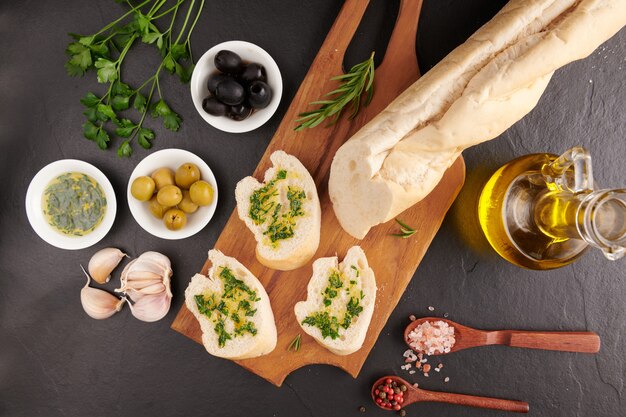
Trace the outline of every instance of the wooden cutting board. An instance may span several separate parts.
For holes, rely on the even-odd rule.
[[[466,166],[461,158],[448,170],[440,183],[428,197],[398,217],[418,231],[408,240],[389,235],[398,232],[398,225],[393,221],[373,228],[363,241],[357,241],[342,230],[334,214],[327,190],[330,166],[334,153],[350,136],[382,110],[420,76],[415,53],[415,40],[422,0],[402,0],[396,23],[383,61],[375,72],[375,91],[372,102],[351,122],[342,117],[340,122],[328,128],[322,126],[294,133],[296,115],[309,108],[308,103],[317,99],[337,86],[331,77],[342,73],[343,56],[366,10],[368,0],[346,0],[337,18],[286,114],[253,175],[261,180],[266,169],[271,166],[269,155],[276,150],[283,150],[299,158],[311,173],[317,185],[322,211],[321,242],[315,257],[305,267],[286,272],[271,270],[261,265],[255,258],[255,239],[234,211],[214,246],[227,255],[235,257],[254,273],[265,287],[270,297],[278,331],[278,341],[274,352],[259,358],[236,361],[242,366],[279,387],[290,372],[308,364],[325,364],[337,366],[356,377],[391,313],[399,300],[442,222],[447,211],[463,185]],[[359,351],[347,356],[335,355],[323,348],[301,330],[295,318],[293,308],[295,303],[306,298],[306,287],[312,273],[311,263],[315,258],[338,255],[341,260],[352,245],[361,245],[375,274],[378,288],[375,310],[363,347]],[[184,305],[170,327],[201,344],[201,330],[195,318]],[[302,343],[299,352],[287,351],[289,345],[297,334],[302,334]],[[205,275],[210,265],[208,259],[201,271]]]

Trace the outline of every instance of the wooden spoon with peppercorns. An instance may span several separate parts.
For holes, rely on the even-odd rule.
[[[377,380],[372,387],[371,394],[376,405],[385,410],[400,410],[410,404],[417,402],[440,402],[480,408],[492,409],[506,411],[525,413],[529,412],[529,405],[525,402],[484,397],[442,392],[429,391],[414,387],[410,383],[399,377],[395,376],[386,376]]]
[[[428,354],[437,355],[454,352],[464,349],[489,345],[504,345],[514,347],[560,351],[587,353],[597,353],[600,349],[601,342],[599,336],[592,332],[559,332],[525,331],[506,330],[488,331],[476,329],[461,325],[450,320],[433,317],[425,317],[413,321],[405,328],[404,339],[411,349],[416,350],[411,344],[409,334],[421,324],[427,322],[431,323],[443,322],[454,328],[454,334],[455,340],[449,352],[437,351],[433,353],[423,352]]]

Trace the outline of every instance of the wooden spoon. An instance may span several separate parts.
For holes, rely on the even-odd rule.
[[[408,388],[404,393],[404,401],[401,406],[403,408],[410,404],[417,402],[440,402],[465,406],[515,412],[526,413],[529,411],[529,405],[525,402],[459,394],[424,390],[415,387],[405,380],[396,376],[386,376],[377,380],[372,387],[371,393],[374,403],[382,409],[393,411],[393,409],[386,408],[377,403],[375,391],[379,385],[385,385],[385,380],[389,378],[400,386],[403,384]]]
[[[553,332],[531,331],[500,330],[496,331],[484,331],[464,326],[449,320],[433,317],[428,317],[415,320],[406,327],[404,334],[405,341],[410,348],[408,334],[420,324],[426,322],[442,321],[454,327],[455,342],[449,353],[464,349],[489,345],[504,345],[514,347],[572,352],[593,353],[598,353],[601,344],[599,336],[592,332]],[[439,355],[444,353],[440,352],[433,355]]]

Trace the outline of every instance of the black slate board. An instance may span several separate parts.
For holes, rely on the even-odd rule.
[[[63,68],[66,31],[91,32],[118,14],[122,7],[109,0],[4,2],[0,5],[0,177],[3,181],[0,216],[0,416],[300,416],[357,416],[359,405],[367,406],[367,415],[384,415],[369,404],[368,386],[379,374],[402,373],[402,331],[409,315],[443,315],[475,327],[550,330],[594,330],[601,335],[604,344],[598,356],[498,348],[464,351],[445,358],[442,373],[414,379],[426,388],[521,399],[531,402],[531,416],[617,416],[626,414],[623,397],[626,360],[622,341],[626,339],[626,262],[608,262],[598,253],[591,252],[575,265],[552,272],[533,272],[516,268],[497,257],[474,227],[474,205],[479,186],[499,165],[522,154],[547,151],[558,153],[576,144],[588,147],[594,157],[596,181],[607,187],[625,186],[626,34],[624,30],[587,59],[558,71],[536,109],[498,139],[465,152],[468,174],[465,187],[356,380],[336,368],[320,366],[304,368],[291,375],[280,390],[231,363],[214,358],[169,329],[189,276],[201,266],[197,261],[214,242],[235,204],[232,194],[236,181],[252,171],[341,6],[341,1],[255,2],[209,1],[193,38],[196,55],[222,40],[241,39],[257,43],[273,55],[284,74],[285,94],[277,115],[263,129],[236,136],[219,132],[206,125],[196,114],[186,88],[169,78],[162,85],[173,99],[170,105],[186,118],[178,135],[158,129],[155,149],[182,147],[203,156],[215,171],[223,198],[212,224],[197,236],[178,243],[159,240],[143,232],[128,213],[124,196],[127,179],[135,164],[148,153],[138,150],[131,160],[118,160],[113,151],[105,153],[81,137],[82,111],[79,99],[89,89],[97,89],[92,75],[87,79],[68,79]],[[136,321],[127,310],[107,321],[89,320],[80,308],[79,291],[84,281],[77,264],[87,262],[93,249],[71,252],[51,248],[36,236],[28,224],[22,202],[31,177],[46,163],[63,158],[81,158],[101,168],[110,178],[118,195],[119,213],[111,233],[98,247],[115,244],[135,255],[147,250],[160,250],[173,258],[175,305],[166,319],[150,325]],[[496,12],[503,0],[425,0],[418,38],[418,56],[424,72]],[[387,31],[385,8],[398,2],[372,0],[372,11],[346,61],[359,62]],[[507,415],[436,404],[421,404],[409,410],[409,415],[468,416]],[[131,66],[140,74],[157,59],[146,52],[146,61],[135,60]],[[245,390],[246,400],[235,399],[235,390]]]

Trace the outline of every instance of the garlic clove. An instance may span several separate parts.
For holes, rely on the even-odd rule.
[[[146,259],[142,259],[140,256],[133,265],[128,271],[127,275],[132,272],[148,272],[159,275],[161,277],[171,274],[171,269],[168,267],[158,263],[152,260]]]
[[[138,298],[138,300],[133,303],[129,303],[129,306],[134,317],[145,322],[154,322],[163,318],[169,311],[171,303],[171,299],[164,291],[163,293],[152,295],[145,295]]]
[[[91,317],[95,319],[105,319],[110,317],[117,312],[121,310],[126,299],[120,299],[105,291],[95,288],[89,287],[90,277],[81,265],[81,267],[87,276],[87,283],[81,290],[81,303],[85,312]]]
[[[167,270],[171,270],[171,264],[170,259],[166,256],[158,252],[153,251],[149,251],[142,254],[140,258],[147,260],[152,261],[160,265]]]
[[[135,288],[137,292],[144,294],[150,295],[153,294],[158,294],[162,292],[165,292],[165,285],[161,282],[155,284],[139,289],[140,288]]]
[[[117,292],[124,292],[133,289],[139,290],[156,284],[163,285],[161,277],[158,279],[145,280],[135,281],[128,281],[122,288],[114,290]]]
[[[89,261],[88,268],[89,273],[96,282],[103,284],[109,281],[111,272],[117,267],[123,257],[128,256],[117,248],[104,248],[93,255]]]
[[[147,271],[141,271],[133,270],[127,273],[126,278],[129,281],[151,281],[155,280],[162,281],[163,279],[163,275]]]

